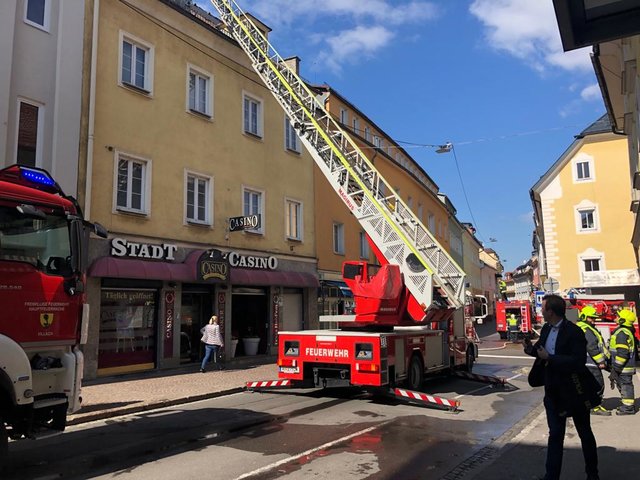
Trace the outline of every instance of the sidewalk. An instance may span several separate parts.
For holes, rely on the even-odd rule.
[[[214,364],[210,362],[208,371],[202,374],[196,364],[169,370],[161,370],[85,381],[82,390],[82,408],[68,418],[68,425],[74,425],[115,416],[134,413],[187,402],[200,400],[242,391],[247,381],[277,379],[276,357],[263,356],[250,358],[241,358],[227,363],[225,370],[220,371],[214,370]]]

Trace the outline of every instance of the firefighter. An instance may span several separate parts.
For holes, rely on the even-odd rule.
[[[512,312],[507,319],[507,323],[510,341],[513,342],[517,341],[518,334],[520,330],[520,323],[519,319]]]
[[[507,300],[506,289],[506,283],[504,280],[500,279],[498,283],[499,283],[499,292],[502,299],[502,300],[506,301]]]
[[[612,370],[610,378],[612,385],[615,383],[621,395],[621,404],[617,409],[617,415],[632,415],[636,413],[634,404],[635,398],[633,382],[633,378],[636,368],[636,358],[637,354],[636,350],[635,329],[633,325],[636,320],[636,315],[631,311],[627,309],[620,309],[617,314],[618,315],[617,322],[619,326],[612,332],[609,347],[611,353],[612,365]]]
[[[605,345],[604,339],[601,334],[594,326],[596,318],[600,316],[592,305],[587,305],[582,308],[577,325],[583,330],[587,344],[586,366],[593,375],[600,386],[599,394],[602,400],[605,388],[604,379],[602,370],[605,370],[610,359],[610,354]],[[601,405],[591,409],[591,413],[597,415],[611,415],[611,412]]]

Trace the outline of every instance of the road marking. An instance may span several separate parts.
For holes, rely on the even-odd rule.
[[[255,470],[239,476],[234,480],[240,480],[252,477],[264,473],[268,472],[282,465],[289,463],[298,459],[312,454],[318,451],[329,448],[337,444],[342,443],[353,438],[367,433],[377,429],[391,422],[391,420],[388,420],[379,424],[340,438],[303,452],[297,455],[288,457]]]
[[[535,357],[527,356],[518,356],[498,355],[491,355],[481,354],[477,357],[484,358],[495,358],[516,359],[532,359]]]

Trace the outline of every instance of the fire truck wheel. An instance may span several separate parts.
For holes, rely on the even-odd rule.
[[[422,361],[419,355],[414,354],[411,359],[409,366],[408,374],[406,382],[407,388],[414,390],[418,390],[421,388],[424,381],[424,369]]]
[[[507,332],[505,332],[501,331],[500,333],[499,331],[499,336],[501,340],[506,340],[507,338]]]

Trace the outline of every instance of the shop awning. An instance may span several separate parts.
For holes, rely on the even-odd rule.
[[[325,285],[331,286],[335,287],[339,289],[343,296],[348,297],[353,297],[353,293],[352,292],[346,284],[347,283],[340,281],[336,281],[324,280],[321,282]]]
[[[202,251],[195,251],[188,255],[183,263],[154,262],[137,259],[130,259],[110,257],[102,257],[95,260],[88,269],[88,275],[92,277],[103,277],[158,280],[182,282],[191,282],[195,281],[196,273],[196,264]]]
[[[197,263],[202,251],[198,250],[190,253],[183,263],[154,262],[137,259],[102,257],[95,260],[89,268],[88,275],[92,277],[101,277],[157,280],[181,282],[193,282],[197,281],[196,275]],[[257,270],[238,268],[231,268],[231,283],[235,285],[250,285],[261,286],[274,285],[288,287],[300,287],[317,288],[319,285],[317,277],[311,273],[283,271]]]
[[[238,268],[231,268],[231,283],[234,285],[254,285],[258,286],[273,285],[288,287],[298,287],[317,288],[319,284],[317,277],[310,273],[283,271],[261,270],[257,270]]]

